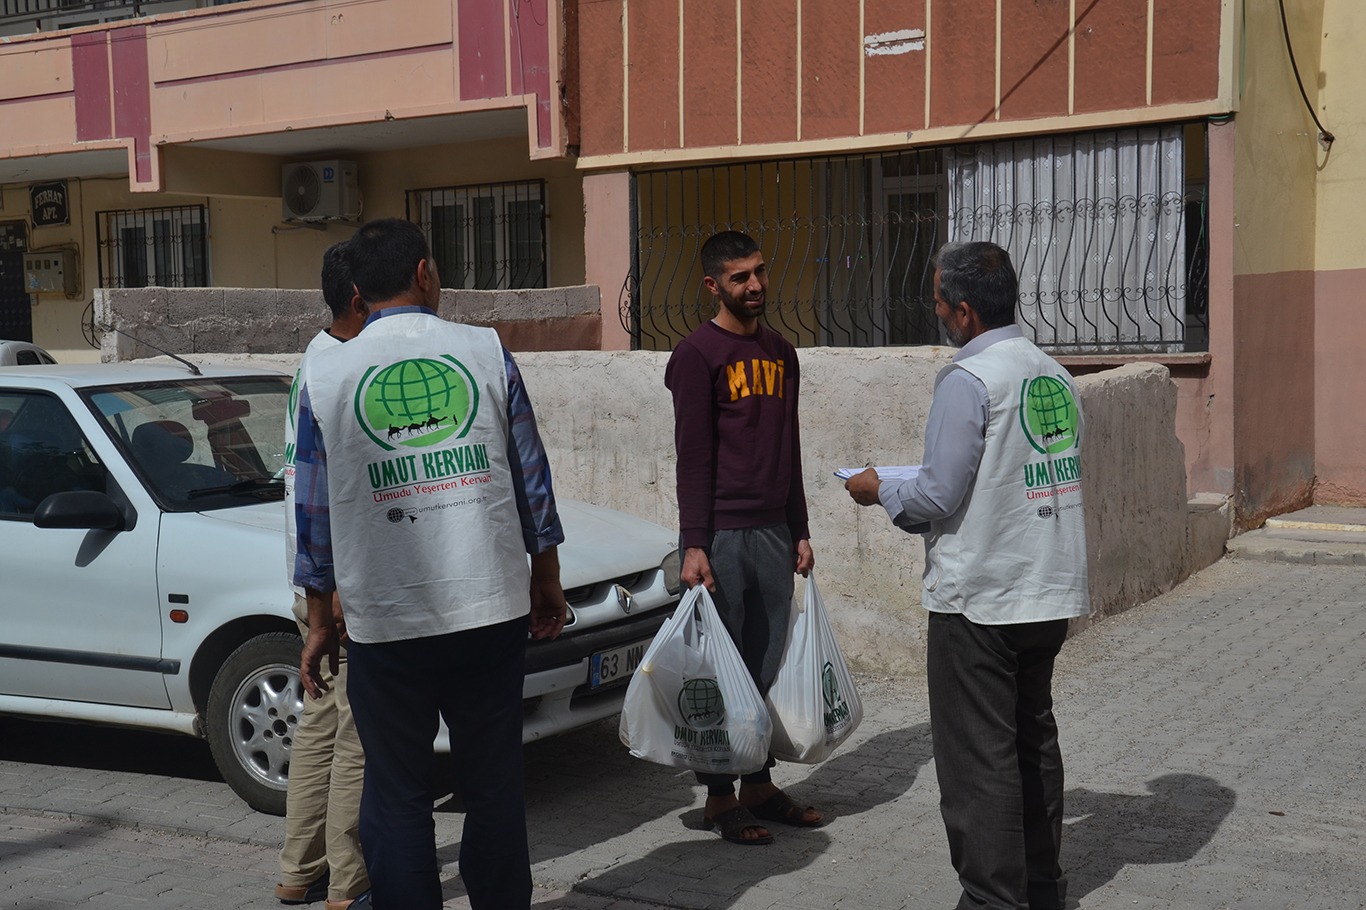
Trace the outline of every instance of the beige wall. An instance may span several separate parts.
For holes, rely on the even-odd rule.
[[[1358,152],[1366,141],[1366,102],[1360,88],[1366,84],[1366,55],[1361,52],[1361,36],[1366,33],[1366,5],[1356,0],[1327,0],[1323,18],[1322,84],[1317,97],[1321,118],[1338,139],[1331,153],[1319,155],[1316,240],[1315,325],[1315,436],[1316,502],[1366,505],[1366,420],[1360,419],[1366,395],[1366,248],[1362,241],[1362,205],[1366,198],[1366,157]]]
[[[1326,149],[1299,93],[1284,42],[1278,8],[1273,4],[1248,4],[1247,78],[1243,106],[1236,119],[1236,210],[1234,214],[1234,302],[1227,342],[1233,358],[1235,474],[1241,525],[1254,526],[1267,516],[1315,501],[1366,506],[1366,424],[1357,417],[1366,398],[1366,320],[1362,316],[1366,253],[1361,241],[1360,212],[1366,193],[1366,159],[1355,152],[1366,138],[1366,102],[1358,89],[1366,78],[1366,57],[1360,53],[1360,36],[1366,28],[1366,6],[1355,0],[1311,0],[1285,5],[1295,56],[1311,105],[1337,140]]]
[[[6,109],[6,143],[0,147],[0,160],[99,149],[129,149],[133,183],[149,193],[166,190],[162,151],[180,144],[353,124],[374,124],[498,110],[524,110],[528,126],[521,152],[532,157],[560,157],[563,153],[558,57],[560,50],[559,15],[519,18],[505,4],[448,0],[285,0],[277,3],[233,4],[128,23],[7,39],[0,61],[0,101]]]
[[[1255,527],[1268,516],[1311,503],[1313,494],[1315,437],[1314,378],[1316,222],[1319,149],[1317,131],[1302,102],[1286,50],[1278,6],[1274,4],[1249,4],[1246,8],[1247,49],[1244,100],[1235,122],[1235,202],[1233,233],[1234,298],[1229,333],[1221,342],[1220,367],[1232,359],[1233,405],[1218,417],[1231,422],[1233,435],[1233,479],[1239,526]],[[1313,100],[1317,93],[1324,3],[1320,2],[1285,4],[1298,67]]]
[[[893,528],[881,509],[855,507],[832,471],[844,465],[916,463],[922,458],[924,426],[936,373],[953,354],[948,348],[909,349],[811,349],[801,351],[803,464],[818,577],[846,650],[864,671],[899,674],[923,668],[924,615],[919,607],[923,552],[922,540]],[[1162,366],[1133,365],[1078,380],[1088,424],[1082,471],[1087,480],[1087,521],[1094,605],[1105,615],[1122,611],[1168,588],[1193,568],[1187,549],[1186,499],[1182,449],[1174,434],[1175,389]],[[525,354],[518,358],[541,425],[560,495],[594,501],[676,528],[672,403],[662,381],[668,354],[649,352]]]
[[[1317,174],[1316,220],[1317,255],[1315,265],[1318,270],[1331,271],[1366,267],[1366,250],[1361,239],[1362,202],[1366,199],[1366,158],[1359,151],[1366,140],[1366,102],[1361,91],[1366,82],[1366,54],[1362,53],[1361,41],[1366,32],[1366,5],[1356,0],[1325,0],[1322,21],[1322,53],[1319,70],[1308,73],[1310,97],[1316,100],[1320,118],[1338,139],[1330,153],[1316,152],[1320,167]],[[1303,128],[1314,130],[1312,123]]]
[[[1237,115],[1236,190],[1234,273],[1241,275],[1312,269],[1315,263],[1315,243],[1317,162],[1320,154],[1314,125],[1303,105],[1285,48],[1278,8],[1275,3],[1251,3],[1246,6],[1247,51],[1245,87],[1242,106]],[[1312,100],[1315,96],[1320,67],[1319,54],[1323,0],[1285,4],[1299,69]]]

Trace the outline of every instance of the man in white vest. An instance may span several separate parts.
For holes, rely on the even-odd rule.
[[[282,879],[275,887],[275,897],[285,904],[311,903],[326,898],[326,910],[348,910],[355,898],[370,888],[359,840],[358,823],[365,757],[356,733],[346,689],[347,663],[344,644],[335,678],[324,667],[323,680],[329,689],[305,700],[304,713],[296,728],[290,753],[285,839],[279,858]],[[317,351],[339,345],[359,334],[369,311],[355,290],[346,259],[345,241],[325,250],[321,275],[322,295],[332,314],[332,322],[309,342],[302,359],[305,363]],[[296,558],[296,527],[294,519],[294,456],[297,414],[292,406],[285,425],[286,570],[295,594],[293,609],[302,634],[307,635],[307,603],[303,589],[292,585]],[[300,378],[297,373],[289,400],[297,405]],[[340,609],[334,594],[334,614]]]
[[[951,857],[963,888],[957,910],[1062,910],[1066,882],[1059,864],[1063,813],[1063,766],[1051,696],[1052,671],[1071,618],[1090,614],[1080,463],[1083,424],[1076,387],[1065,369],[1024,337],[1014,321],[1018,282],[1007,252],[989,242],[945,245],[935,257],[935,309],[950,342],[962,349],[938,376],[926,426],[923,465],[914,479],[882,482],[873,468],[849,478],[845,487],[858,505],[882,505],[897,527],[925,535],[926,561],[922,602],[928,610],[927,672],[934,754]]]
[[[438,719],[445,719],[465,814],[459,867],[472,910],[526,910],[532,890],[526,827],[522,753],[522,692],[526,639],[558,637],[567,615],[556,549],[563,539],[545,454],[519,371],[493,330],[446,322],[437,316],[439,277],[424,236],[411,222],[389,219],[364,224],[347,245],[352,280],[372,314],[355,340],[309,356],[301,375],[295,485],[298,552],[294,582],[307,590],[309,629],[300,664],[303,683],[310,695],[322,690],[321,661],[326,657],[335,672],[339,638],[331,617],[331,592],[339,592],[350,642],[348,695],[367,761],[359,831],[372,886],[349,910],[438,910],[443,904],[429,789]]]

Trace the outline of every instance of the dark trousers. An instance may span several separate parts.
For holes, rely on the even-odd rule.
[[[716,586],[713,600],[721,619],[740,653],[761,696],[766,695],[776,678],[786,644],[794,586],[795,557],[790,532],[785,524],[759,528],[715,531],[707,554]],[[734,792],[735,775],[696,772],[695,777],[714,795]],[[741,784],[769,783],[775,760],[770,755],[763,769],[740,776]]]
[[[433,745],[441,715],[449,728],[457,781],[466,810],[459,860],[460,873],[473,910],[515,910],[529,907],[532,888],[526,827],[522,747],[522,694],[528,624],[525,617],[487,627],[406,641],[349,645],[349,694],[355,722],[367,759],[360,815],[360,837],[371,882],[373,905],[380,910],[439,910],[443,902],[436,855],[432,797]]]
[[[927,670],[934,755],[951,858],[963,888],[957,910],[1062,910],[1066,883],[1059,864],[1062,828],[1064,777],[1056,723],[1052,711],[1051,681],[1055,659],[1066,636],[1067,620],[992,626],[975,624],[959,614],[929,613]]]

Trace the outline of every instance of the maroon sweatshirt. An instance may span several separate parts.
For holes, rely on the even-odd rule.
[[[809,538],[808,517],[801,471],[798,413],[799,368],[795,348],[778,333],[761,324],[755,336],[737,335],[707,321],[677,346],[666,367],[665,384],[673,392],[681,543],[686,547],[708,547],[713,531],[787,524],[794,542]]]

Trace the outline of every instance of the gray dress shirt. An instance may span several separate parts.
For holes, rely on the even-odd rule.
[[[909,480],[880,482],[878,498],[894,524],[909,533],[924,533],[930,531],[930,522],[947,518],[958,510],[975,478],[985,446],[985,432],[989,414],[989,402],[985,385],[969,371],[951,366],[942,371],[938,377],[926,425],[924,458],[918,476]],[[1012,325],[988,330],[967,343],[954,357],[955,363],[979,353],[997,342],[1023,336],[1018,326]]]

